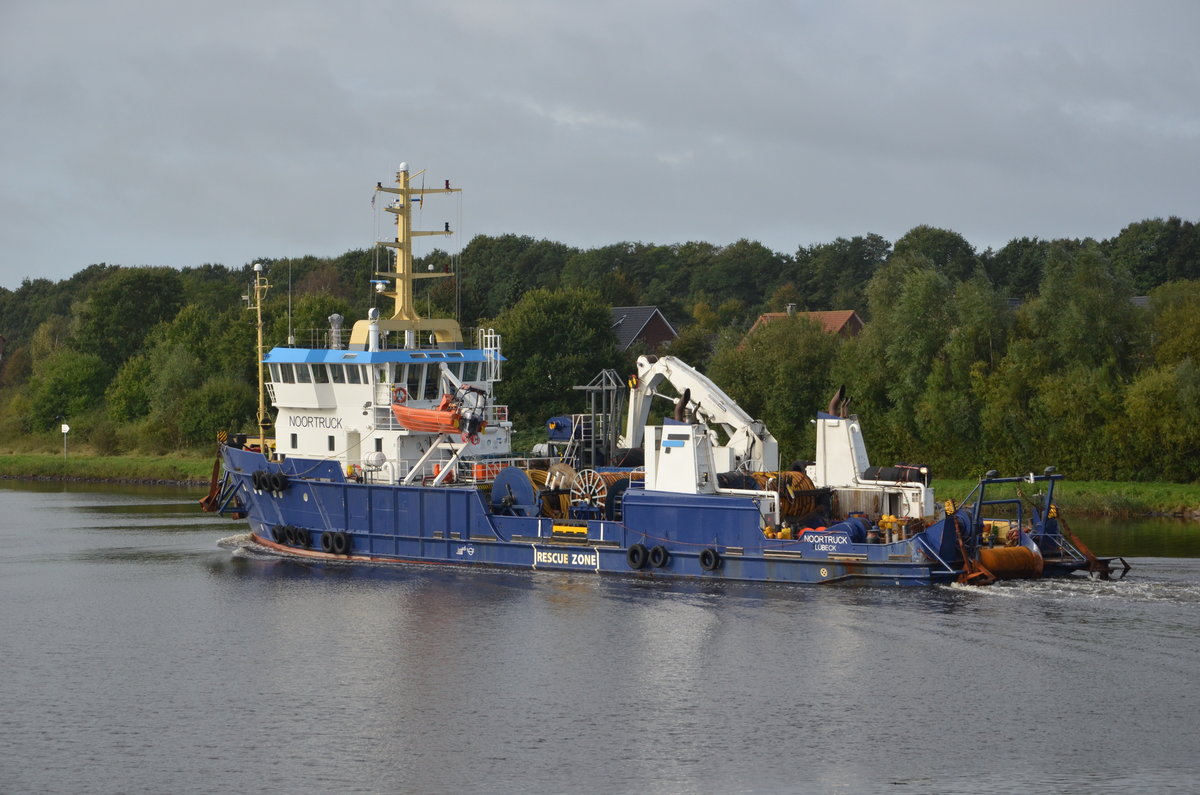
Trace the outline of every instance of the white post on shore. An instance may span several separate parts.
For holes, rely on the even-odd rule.
[[[67,435],[70,430],[70,426],[64,422],[61,426],[61,430],[63,435],[63,454],[64,464],[67,460]]]

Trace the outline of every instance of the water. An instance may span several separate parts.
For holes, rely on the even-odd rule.
[[[1073,527],[1101,553],[1123,552],[1136,567],[1125,582],[1047,581],[989,588],[853,589],[647,582],[591,575],[319,564],[272,557],[245,545],[244,525],[199,514],[192,491],[0,483],[0,639],[0,792],[845,792],[1196,792],[1200,787],[1195,735],[1200,645],[1200,526],[1133,530],[1113,549],[1103,526],[1076,520]],[[1175,549],[1153,538],[1163,533],[1187,536]]]

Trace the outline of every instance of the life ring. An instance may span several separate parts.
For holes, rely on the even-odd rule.
[[[333,539],[333,552],[339,555],[348,553],[349,547],[349,540],[347,536],[344,532],[335,532]]]
[[[321,547],[324,552],[328,553],[332,553],[334,549],[334,533],[330,531],[327,531],[321,534]]]
[[[700,553],[699,560],[701,568],[705,571],[714,571],[719,567],[721,560],[719,553],[714,548],[706,548]]]
[[[628,548],[627,553],[627,562],[630,568],[636,570],[642,569],[646,564],[648,555],[647,548],[643,545],[639,543],[635,543]]]
[[[405,404],[408,398],[408,394],[405,387],[398,385],[393,387],[392,392],[392,402],[396,404]]]
[[[265,479],[269,481],[270,489],[276,492],[282,492],[288,487],[288,477],[280,470],[268,474]]]
[[[663,568],[669,561],[669,554],[665,546],[657,545],[649,551],[648,561],[653,568]]]

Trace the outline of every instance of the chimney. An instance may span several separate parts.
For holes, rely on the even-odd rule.
[[[341,349],[341,331],[344,319],[340,314],[335,313],[327,317],[331,327],[331,343],[330,348],[335,349]]]

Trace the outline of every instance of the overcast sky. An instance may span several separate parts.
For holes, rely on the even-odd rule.
[[[1173,215],[1200,221],[1200,1],[837,2],[389,0],[271,1],[0,0],[0,286],[16,288],[24,277],[63,278],[93,263],[187,266],[309,254],[331,256],[370,245],[382,233],[370,204],[373,184],[391,181],[401,160],[464,189],[461,200],[430,200],[420,224],[431,229],[449,220],[462,234],[428,243],[457,251],[475,234],[517,233],[587,248],[611,243],[757,240],[779,252],[874,231],[892,241],[919,223],[954,229],[981,250],[1021,236],[1109,238],[1131,221]]]

